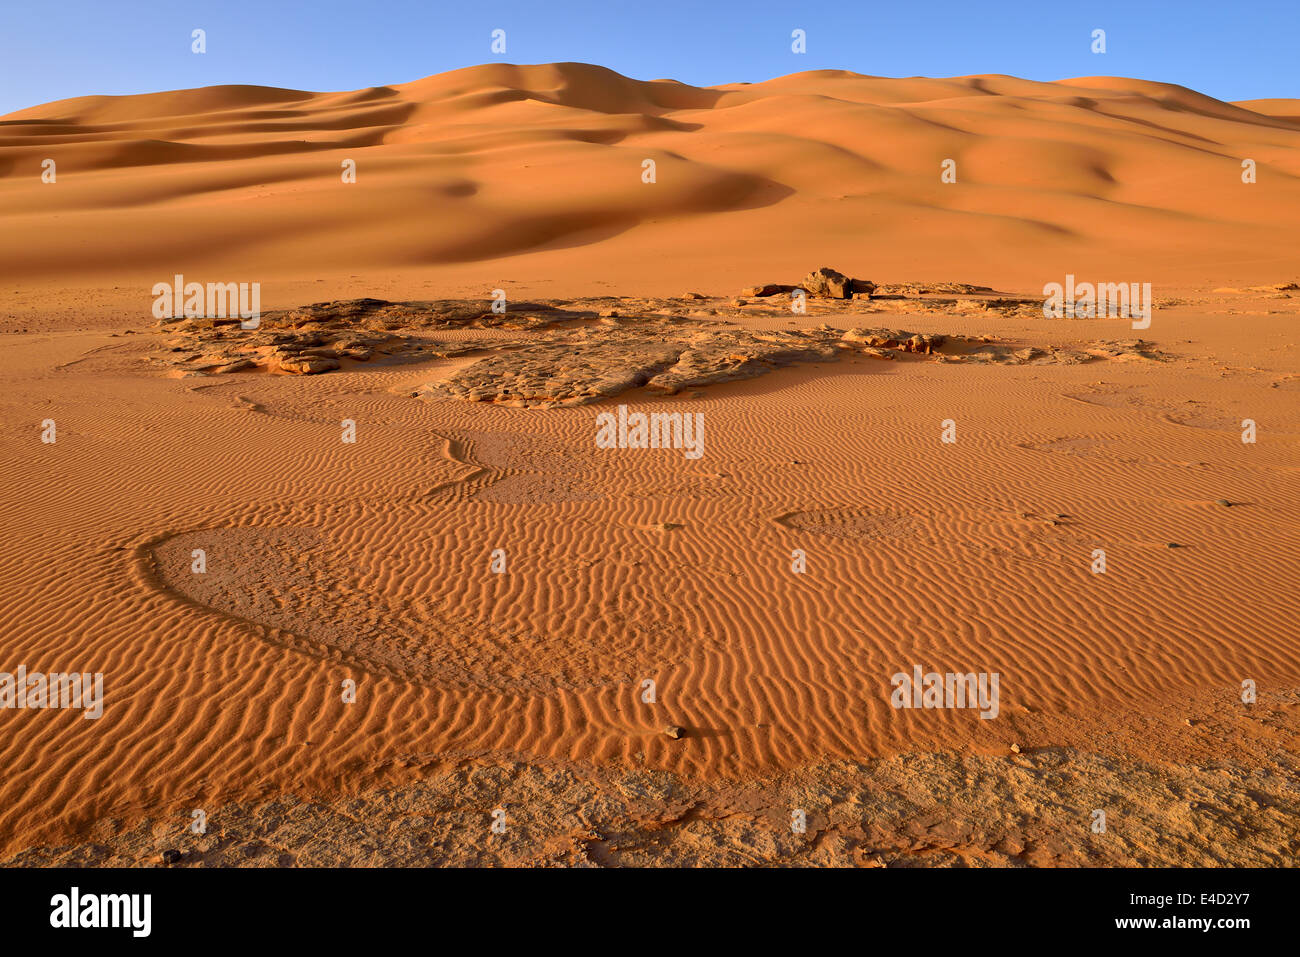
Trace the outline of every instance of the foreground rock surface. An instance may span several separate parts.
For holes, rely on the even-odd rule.
[[[329,302],[265,314],[257,330],[242,330],[236,321],[188,319],[158,324],[167,338],[154,357],[178,376],[206,376],[256,372],[313,376],[372,361],[427,361],[482,353],[480,358],[418,388],[414,395],[528,407],[587,404],[642,387],[664,394],[759,376],[791,364],[827,362],[850,354],[885,360],[918,357],[946,363],[1073,364],[1104,360],[1154,360],[1162,356],[1143,340],[1094,341],[1074,347],[1037,346],[984,336],[968,337],[873,326],[819,324],[805,329],[741,328],[737,320],[790,315],[781,307],[738,305],[692,296],[679,299],[599,299],[516,303],[506,313],[495,313],[478,301],[389,302],[372,299]],[[900,294],[898,302],[868,307],[846,299],[814,300],[811,316],[858,318],[885,311],[908,312],[910,296]],[[938,302],[984,309],[1021,308],[976,286],[970,292],[939,290],[962,298]],[[848,290],[835,276],[826,275],[827,289]],[[466,330],[480,330],[482,335],[464,336]]]
[[[838,867],[1287,866],[1300,831],[1300,800],[1292,732],[1248,742],[1243,754],[1233,732],[1216,732],[1219,758],[1207,763],[1157,764],[1065,747],[1035,748],[1018,754],[914,753],[860,762],[828,762],[750,781],[704,783],[650,767],[590,768],[539,762],[483,763],[412,754],[387,763],[415,777],[413,782],[323,798],[280,797],[214,808],[206,835],[177,832],[194,801],[182,802],[171,817],[131,822],[108,817],[94,823],[81,843],[29,849],[1,862],[3,866],[157,866],[163,848],[180,848],[171,867],[407,866],[833,866]],[[509,808],[509,840],[484,840],[494,807]],[[1092,808],[1106,808],[1111,826],[1100,836],[1088,828]],[[1295,708],[1297,691],[1291,688],[1267,699],[1270,708]],[[805,810],[806,833],[792,831],[791,809]]]

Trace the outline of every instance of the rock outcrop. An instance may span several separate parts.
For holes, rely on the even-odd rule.
[[[800,285],[811,295],[825,298],[840,299],[851,299],[854,291],[853,286],[854,280],[829,267],[822,267],[806,275]]]
[[[757,286],[747,287],[741,291],[740,296],[744,298],[753,298],[768,297],[784,293],[792,293],[797,287],[793,285],[769,283]]]
[[[264,315],[258,330],[242,330],[236,320],[181,319],[158,324],[168,338],[156,357],[175,374],[208,376],[258,371],[276,374],[311,375],[347,369],[349,363],[379,359],[408,362],[483,353],[480,358],[420,387],[414,395],[526,407],[586,404],[641,387],[663,394],[757,376],[794,363],[833,361],[848,353],[884,360],[927,356],[932,361],[1013,364],[1073,364],[1103,360],[1125,361],[1161,358],[1151,344],[1140,340],[1095,342],[1076,348],[1040,347],[988,337],[956,337],[881,327],[843,329],[830,324],[798,329],[744,328],[717,316],[727,308],[718,299],[600,299],[518,303],[510,313],[492,313],[481,301],[393,302],[358,300],[323,303]],[[808,302],[812,315],[860,317],[865,311],[850,300],[818,299]],[[917,311],[903,298],[865,310],[872,313]],[[753,315],[752,305],[730,307],[737,319]],[[782,302],[766,315],[790,315]],[[479,336],[464,335],[467,329],[483,329]]]
[[[766,283],[745,288],[740,294],[742,298],[763,298],[802,289],[809,295],[818,298],[845,300],[856,298],[869,298],[876,288],[876,284],[866,280],[850,278],[830,267],[821,267],[809,274],[797,285]]]

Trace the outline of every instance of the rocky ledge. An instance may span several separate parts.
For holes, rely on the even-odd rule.
[[[158,323],[162,340],[153,358],[175,376],[207,376],[251,372],[310,376],[373,361],[428,361],[481,353],[473,362],[459,366],[416,390],[412,395],[529,407],[591,403],[640,386],[664,394],[755,376],[796,363],[833,361],[848,354],[884,360],[1014,364],[1072,364],[1105,360],[1149,360],[1161,358],[1151,343],[1140,340],[1095,341],[1068,348],[1040,346],[1000,339],[908,331],[888,326],[822,323],[809,328],[773,328],[777,322],[791,323],[788,307],[770,309],[693,294],[675,299],[607,298],[519,302],[498,314],[481,301],[451,300],[401,303],[367,299],[327,302],[264,314],[257,329],[243,330],[237,319],[182,319]],[[859,319],[886,313],[936,320],[935,310],[906,304],[864,306],[857,301],[822,296],[811,301],[803,322],[812,317]],[[965,292],[938,283],[926,292],[985,300],[991,291],[976,286]]]

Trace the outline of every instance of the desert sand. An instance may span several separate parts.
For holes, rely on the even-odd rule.
[[[158,864],[333,864],[1279,865],[1293,863],[1300,836],[1296,754],[1300,724],[1300,100],[1222,102],[1174,85],[1112,77],[1037,83],[1004,76],[897,80],[826,71],[713,88],[632,80],[594,65],[490,65],[344,94],[235,86],[56,102],[0,118],[0,237],[4,536],[0,536],[0,670],[102,672],[104,713],[0,708],[0,858],[9,863]],[[262,324],[154,316],[151,287],[173,279],[261,284]],[[1150,327],[1121,318],[1045,319],[1042,288],[1067,277],[1153,286]],[[893,707],[891,675],[923,670],[1000,675],[999,713]],[[598,416],[618,409],[702,416],[703,451],[597,447]],[[871,284],[849,299],[756,294],[828,265]]]

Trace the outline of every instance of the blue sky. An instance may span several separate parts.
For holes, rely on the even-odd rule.
[[[0,0],[0,114],[51,100],[93,93],[125,94],[227,83],[247,83],[315,90],[343,90],[399,82],[496,59],[520,64],[570,60],[598,63],[639,79],[669,77],[698,85],[762,80],[800,70],[834,68],[885,76],[1003,73],[1043,80],[1102,73],[1179,83],[1225,100],[1300,96],[1300,0],[982,0],[919,0],[819,2],[628,0],[424,0]],[[489,36],[496,27],[506,30],[506,56],[492,55]],[[207,30],[207,53],[190,52],[192,29]],[[807,32],[807,53],[791,53],[791,30]],[[1090,33],[1106,30],[1107,53],[1090,52]]]

